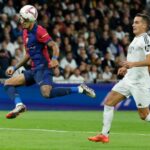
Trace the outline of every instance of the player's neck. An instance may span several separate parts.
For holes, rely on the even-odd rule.
[[[135,35],[135,37],[137,37],[141,36],[147,32],[142,32]]]

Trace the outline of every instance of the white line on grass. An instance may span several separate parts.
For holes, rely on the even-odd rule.
[[[98,135],[98,132],[90,131],[74,131],[60,130],[56,130],[42,129],[31,129],[17,128],[0,128],[0,130],[4,130],[17,131],[30,131],[45,132],[49,132],[64,133],[89,133],[90,134],[91,133],[96,134],[97,133]],[[118,132],[114,133],[114,132],[110,134],[121,135],[131,135],[136,136],[134,135],[141,136],[150,136],[150,134],[138,133],[116,133]]]

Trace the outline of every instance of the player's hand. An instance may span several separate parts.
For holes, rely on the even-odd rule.
[[[132,68],[133,66],[134,68],[134,62],[132,62],[124,61],[123,63],[122,61],[122,66],[127,68],[128,69]]]
[[[13,75],[14,71],[15,73],[15,67],[13,66],[9,66],[11,67],[8,67],[6,71],[6,75],[10,76]]]
[[[122,67],[118,69],[118,73],[116,74],[124,76],[127,72],[127,68],[126,67]]]
[[[52,59],[50,62],[49,67],[52,68],[58,67],[59,63],[57,59]]]

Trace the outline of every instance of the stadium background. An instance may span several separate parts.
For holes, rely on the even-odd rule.
[[[133,38],[132,29],[132,23],[134,15],[139,12],[150,13],[150,0],[0,0],[0,82],[1,80],[0,89],[0,149],[3,150],[94,150],[104,149],[109,150],[149,150],[150,144],[149,140],[150,134],[150,130],[149,123],[144,123],[140,120],[136,111],[128,111],[126,110],[136,110],[135,105],[132,98],[125,101],[117,105],[116,109],[123,110],[127,111],[115,111],[115,116],[112,127],[109,144],[93,143],[88,141],[87,137],[97,134],[100,130],[102,123],[102,109],[105,96],[111,88],[121,77],[117,77],[116,73],[119,66],[119,62],[125,59],[128,45]],[[20,87],[19,91],[23,100],[28,107],[28,111],[17,118],[13,120],[6,119],[5,116],[14,106],[13,102],[9,100],[3,88],[3,83],[6,78],[5,71],[9,65],[15,65],[24,56],[23,44],[21,36],[22,33],[20,25],[17,21],[17,15],[21,7],[27,4],[33,4],[39,11],[38,23],[47,28],[52,37],[57,43],[60,48],[60,67],[54,70],[54,84],[57,86],[65,86],[81,84],[84,80],[87,84],[96,90],[98,97],[94,100],[83,95],[77,95],[67,96],[63,98],[54,99],[49,101],[41,97],[38,87],[34,85],[30,87]],[[25,70],[30,68],[30,62],[25,66],[18,70],[15,75]]]
[[[60,58],[59,56],[60,67],[53,70],[53,78],[55,85],[66,86],[70,84],[79,84],[84,82],[92,86],[96,91],[98,96],[94,102],[84,96],[80,102],[78,95],[74,95],[61,98],[55,99],[56,102],[44,102],[45,100],[41,96],[36,94],[30,99],[31,95],[30,91],[34,91],[34,93],[39,93],[38,88],[35,91],[33,87],[23,89],[27,94],[21,94],[25,103],[29,103],[31,109],[52,109],[59,104],[59,108],[66,108],[70,109],[79,106],[77,109],[102,109],[102,105],[105,97],[111,88],[110,87],[122,77],[117,77],[117,71],[120,61],[125,60],[128,46],[133,37],[132,30],[132,22],[135,14],[140,12],[145,13],[149,12],[149,1],[131,0],[133,1],[127,0],[122,1],[120,0],[85,0],[81,1],[75,0],[50,0],[52,1],[44,0],[1,0],[0,3],[0,58],[0,74],[1,82],[8,78],[5,74],[6,68],[11,65],[14,65],[20,61],[24,54],[21,26],[18,21],[18,12],[23,5],[30,4],[34,5],[37,9],[39,14],[38,19],[38,23],[45,27],[53,38],[57,43],[60,49]],[[2,102],[1,107],[3,109],[10,109],[11,102],[10,102],[2,89],[0,93]],[[124,104],[126,107],[122,107],[122,104],[117,105],[119,109],[135,109],[134,104],[131,99]],[[16,71],[14,76],[30,68],[30,61],[28,64]],[[0,88],[3,89],[2,84],[1,84]],[[50,107],[46,107],[45,103],[49,106]],[[36,101],[38,106],[36,107]],[[37,107],[41,105],[41,108]]]

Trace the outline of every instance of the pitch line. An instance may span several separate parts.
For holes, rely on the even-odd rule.
[[[98,132],[90,131],[74,131],[60,130],[56,130],[42,129],[30,129],[16,128],[0,128],[0,130],[4,130],[15,131],[28,131],[43,132],[48,132],[63,133],[86,133],[93,134],[91,133],[95,134],[98,134]],[[138,133],[121,133],[113,132],[110,134],[119,135],[127,135],[136,136],[134,135],[141,136],[146,136],[150,137],[150,134]]]

